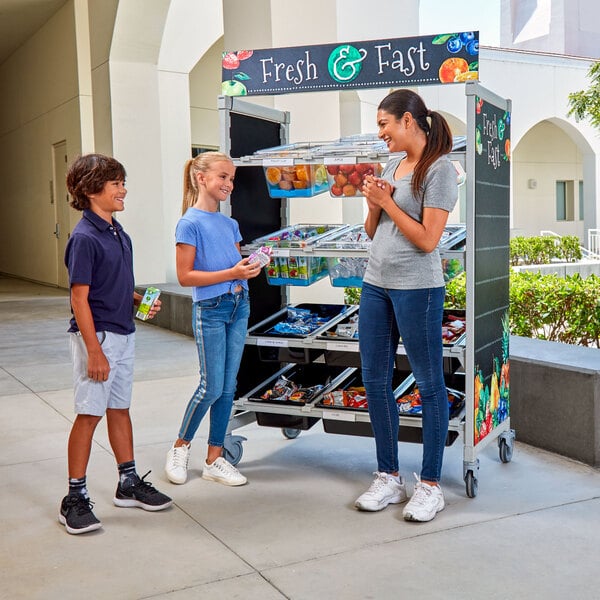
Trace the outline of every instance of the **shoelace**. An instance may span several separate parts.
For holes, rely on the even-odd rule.
[[[432,487],[424,484],[419,481],[415,486],[414,494],[411,499],[411,503],[415,504],[422,505],[426,504],[433,491]]]
[[[376,476],[368,491],[370,493],[375,493],[385,486],[387,482],[387,476],[385,473],[377,472],[372,473]]]
[[[179,447],[173,447],[173,462],[176,467],[182,467],[187,468],[188,461],[189,457],[189,453],[188,448],[184,448],[184,445]]]
[[[236,468],[224,459],[219,461],[218,459],[210,465],[215,467],[224,474],[229,475],[236,475],[238,472]]]
[[[69,507],[74,507],[78,515],[80,516],[86,513],[92,512],[92,510],[94,503],[90,499],[81,495],[75,499],[73,496],[69,497],[67,503]]]
[[[148,471],[137,483],[132,486],[133,488],[142,489],[144,492],[152,494],[159,493],[157,489],[155,489],[149,481],[145,481],[145,479],[152,471]]]

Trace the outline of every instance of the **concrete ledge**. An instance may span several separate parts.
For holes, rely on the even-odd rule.
[[[544,275],[554,274],[563,278],[567,276],[571,276],[576,273],[580,274],[582,278],[586,278],[590,275],[600,276],[600,261],[583,260],[575,263],[555,263],[536,265],[523,265],[512,267],[513,270],[520,272],[525,271],[537,273]]]
[[[511,427],[515,429],[518,440],[586,463],[596,467],[600,466],[600,349],[589,348],[547,341],[511,336],[510,351]]]
[[[190,288],[184,288],[176,284],[147,284],[161,289],[161,294],[160,299],[162,303],[162,309],[155,318],[147,323],[193,337],[191,321],[192,311],[192,296]],[[136,286],[136,291],[143,294],[147,286]]]
[[[510,344],[511,364],[510,372],[511,384],[511,427],[515,429],[518,440],[600,468],[600,350],[541,340],[511,336]],[[193,337],[191,325],[192,290],[172,284],[151,284],[162,289],[161,297],[163,308],[157,317],[148,323]],[[143,293],[145,287],[137,287],[137,291]]]

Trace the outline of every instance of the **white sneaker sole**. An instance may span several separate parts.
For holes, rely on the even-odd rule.
[[[418,515],[413,512],[404,510],[403,514],[403,518],[407,521],[420,522],[428,522],[434,519],[435,516],[445,508],[445,502],[441,502],[441,506],[439,502],[434,513],[432,514],[425,515],[425,518],[422,518],[422,515]]]
[[[164,510],[172,505],[172,500],[162,505],[149,505],[135,499],[120,499],[114,496],[113,500],[113,504],[118,507],[129,508],[141,508],[147,511],[154,512]]]
[[[167,478],[171,483],[179,485],[186,483],[187,479],[187,471],[184,477],[178,477],[172,474],[167,470],[165,468],[165,473]]]
[[[390,504],[400,504],[407,501],[409,497],[400,495],[401,496],[394,497],[383,504],[369,504],[362,502],[358,498],[354,505],[358,510],[369,512],[376,512],[384,509]]]
[[[75,535],[85,533],[97,530],[102,528],[102,523],[98,523],[92,524],[84,528],[76,529],[71,528],[67,524],[66,519],[60,512],[58,518],[58,519],[61,524],[65,526],[67,533]]]
[[[245,478],[242,480],[232,480],[223,478],[216,476],[203,472],[202,477],[203,479],[220,483],[224,485],[230,486],[234,487],[244,485],[247,483],[247,479]]]

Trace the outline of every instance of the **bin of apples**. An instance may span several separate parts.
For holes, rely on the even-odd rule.
[[[330,164],[326,166],[330,195],[334,197],[352,197],[363,196],[361,191],[365,177],[368,175],[374,175],[379,176],[382,171],[382,166],[378,163],[358,163],[354,164]]]

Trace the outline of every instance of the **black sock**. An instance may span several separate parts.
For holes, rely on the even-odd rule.
[[[69,495],[82,495],[87,498],[89,498],[88,492],[86,486],[86,475],[81,478],[69,478],[68,482],[69,486]]]
[[[124,488],[130,487],[134,485],[139,481],[139,477],[136,471],[135,462],[134,460],[118,464],[119,478],[121,487]]]

